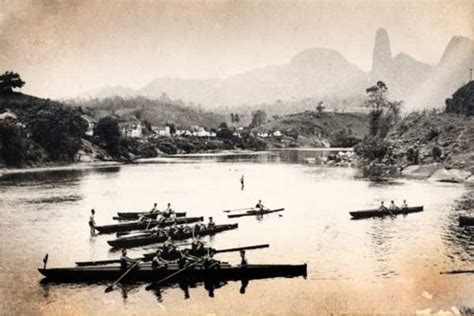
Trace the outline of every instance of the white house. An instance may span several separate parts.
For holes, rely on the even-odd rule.
[[[142,131],[142,125],[139,121],[139,123],[130,124],[126,124],[123,128],[122,126],[122,134],[128,137],[135,138],[140,138],[143,136]]]
[[[93,136],[94,134],[95,121],[94,120],[92,117],[85,115],[81,115],[81,117],[87,124],[87,129],[85,133],[85,135],[89,136]]]
[[[278,130],[276,131],[274,131],[273,134],[274,137],[281,137],[282,135],[282,133]]]

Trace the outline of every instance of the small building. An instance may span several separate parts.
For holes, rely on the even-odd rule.
[[[282,135],[282,133],[278,130],[276,131],[274,131],[273,134],[274,137],[281,137]]]
[[[93,136],[94,134],[94,128],[96,123],[94,119],[91,117],[87,115],[81,115],[81,117],[87,124],[87,129],[85,133],[85,135],[89,136]]]
[[[170,127],[168,126],[164,127],[152,127],[153,132],[157,135],[159,136],[163,136],[167,137],[171,136],[170,129]]]
[[[121,128],[122,135],[133,138],[139,138],[143,137],[142,126],[141,122],[137,122],[139,123],[128,123],[122,124],[122,130]]]

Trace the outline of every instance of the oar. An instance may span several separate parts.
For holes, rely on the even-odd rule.
[[[440,272],[440,274],[457,274],[470,273],[474,273],[474,270],[451,270],[453,271],[448,271]]]
[[[127,269],[117,280],[105,289],[105,293],[107,293],[113,290],[116,285],[131,271],[142,261],[140,260],[138,260]]]
[[[232,210],[224,210],[223,212],[229,213],[230,212],[240,211],[245,210],[250,210],[255,208],[251,207],[249,208],[234,209]]]
[[[269,244],[260,244],[262,245],[246,246],[234,248],[230,248],[226,249],[215,250],[215,253],[219,253],[232,252],[244,250],[251,250],[255,249],[268,248],[269,246]]]
[[[168,276],[160,280],[159,281],[148,286],[146,288],[147,291],[152,289],[162,283],[181,273],[190,268],[203,261],[204,260],[199,260],[187,266]]]

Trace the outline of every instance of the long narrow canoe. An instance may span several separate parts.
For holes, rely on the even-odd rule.
[[[162,212],[151,214],[148,212],[118,212],[116,217],[114,217],[114,219],[121,220],[137,220],[140,216],[144,216],[151,219],[156,219],[157,215],[161,214]],[[178,217],[184,217],[186,216],[186,212],[175,212],[177,218]]]
[[[459,218],[459,222],[460,226],[473,226],[474,224],[474,217],[464,216],[460,216]]]
[[[402,214],[406,214],[418,212],[422,212],[423,210],[423,206],[417,206],[415,207],[402,208],[400,209],[390,211],[388,210],[383,210],[383,211],[375,209],[376,210],[368,210],[356,211],[350,212],[350,216],[351,215],[353,219],[360,219],[374,217],[381,217],[397,215]]]
[[[110,246],[114,248],[130,248],[159,243],[166,241],[167,237],[159,231],[157,234],[146,234],[130,237],[125,237],[107,241]],[[201,236],[210,235],[229,230],[236,229],[238,228],[238,224],[226,224],[224,225],[217,225],[213,228],[202,229],[195,233]],[[181,233],[171,236],[172,240],[184,240],[193,237],[193,232],[187,232]]]
[[[280,264],[270,265],[256,265],[232,266],[227,263],[222,263],[217,267],[208,269],[202,265],[196,265],[184,272],[178,274],[174,277],[170,278],[169,283],[184,279],[196,281],[217,280],[246,280],[279,277],[285,277],[306,276],[307,272],[307,264],[295,265]],[[83,266],[63,268],[41,268],[37,270],[46,277],[46,281],[67,282],[87,282],[115,280],[124,272],[119,265],[112,266],[109,265],[105,266]],[[165,268],[157,269],[153,269],[150,263],[142,263],[134,270],[132,270],[124,281],[144,281],[148,282],[157,281],[170,276],[181,269],[177,264],[170,264]]]
[[[182,217],[175,220],[166,220],[160,224],[156,221],[150,220],[152,221],[138,221],[122,223],[109,225],[97,226],[94,228],[101,233],[110,233],[122,231],[139,230],[141,229],[152,228],[159,224],[160,227],[164,227],[173,225],[174,223],[179,224],[185,224],[197,222],[202,221],[204,217]]]
[[[251,210],[244,213],[238,214],[232,214],[228,215],[228,218],[234,218],[248,216],[258,216],[272,213],[284,211],[286,209],[282,208],[278,208],[280,209],[268,210]]]

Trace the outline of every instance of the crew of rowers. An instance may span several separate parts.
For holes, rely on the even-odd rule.
[[[193,226],[187,225],[186,224],[178,225],[175,223],[169,228],[160,227],[160,225],[156,225],[149,230],[149,231],[158,235],[164,235],[168,237],[172,237],[177,236],[184,234],[198,234],[203,231],[210,229],[212,229],[216,227],[213,217],[209,217],[209,221],[208,221],[207,225],[203,223],[197,223]]]
[[[393,200],[392,200],[389,206],[390,207],[387,207],[385,206],[383,201],[381,201],[381,204],[379,208],[379,211],[393,211],[401,209],[405,209],[409,207],[408,206],[406,200],[403,200],[403,202],[401,206],[399,207],[395,204]]]
[[[192,264],[200,264],[207,269],[215,268],[219,268],[221,262],[212,258],[217,251],[214,249],[205,247],[203,242],[199,241],[199,236],[198,234],[191,244],[191,248],[189,249],[179,250],[172,242],[171,238],[164,242],[162,247],[158,248],[155,253],[151,262],[153,270],[156,270],[166,268],[168,264],[177,263],[180,268],[188,267]],[[132,264],[136,264],[139,260],[130,258],[127,255],[127,250],[123,248],[121,259],[120,258],[121,268],[124,270],[128,269]],[[245,254],[245,250],[240,250],[241,261],[241,265],[247,265],[248,263]]]
[[[176,220],[176,213],[171,207],[171,203],[168,203],[166,209],[162,211],[158,210],[157,203],[154,203],[153,207],[149,212],[139,216],[139,221],[146,221],[151,220],[150,215],[157,215],[156,217],[156,221],[161,222],[166,221],[164,220],[169,220],[171,221]]]

